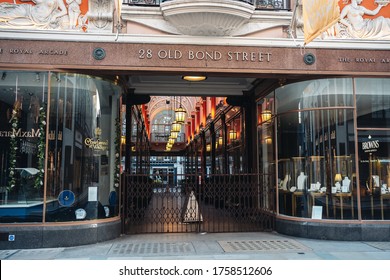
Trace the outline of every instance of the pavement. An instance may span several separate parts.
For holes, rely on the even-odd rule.
[[[390,260],[390,242],[337,241],[307,239],[283,235],[272,232],[210,233],[180,233],[146,234],[125,235],[116,239],[95,244],[71,247],[7,250],[0,250],[0,260]]]

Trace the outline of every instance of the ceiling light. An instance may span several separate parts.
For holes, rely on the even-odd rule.
[[[171,127],[171,131],[176,132],[180,132],[181,130],[181,124],[177,123],[178,122],[173,122]]]
[[[186,111],[185,109],[181,107],[181,104],[180,107],[175,109],[175,121],[180,124],[184,124],[185,120]]]
[[[203,81],[207,79],[207,77],[205,76],[184,76],[181,78],[187,81],[194,82],[196,82]]]

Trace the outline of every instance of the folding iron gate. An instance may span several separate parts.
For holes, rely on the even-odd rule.
[[[216,175],[206,177],[192,174],[176,175],[168,174],[162,178],[149,175],[127,175],[125,182],[125,192],[127,199],[125,203],[126,210],[125,224],[127,233],[190,232],[227,232],[272,230],[273,224],[273,216],[262,208],[264,198],[258,174],[232,175]]]

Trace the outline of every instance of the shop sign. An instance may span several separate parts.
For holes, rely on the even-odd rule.
[[[379,148],[380,147],[379,140],[374,140],[370,141],[362,142],[362,149],[365,153],[369,153],[376,152]]]
[[[84,142],[85,145],[89,148],[93,150],[103,151],[107,151],[108,149],[108,144],[109,144],[108,140],[102,141],[98,139],[96,140],[90,138],[86,138]]]
[[[11,131],[0,131],[0,137],[5,137],[12,138],[16,137],[23,138],[29,138],[40,137],[41,134],[39,129],[35,130],[36,129],[32,129],[29,131],[22,131],[20,127],[18,130],[14,129]]]

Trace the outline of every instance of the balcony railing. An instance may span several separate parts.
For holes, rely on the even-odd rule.
[[[255,6],[256,9],[261,10],[290,10],[291,5],[290,4],[291,0],[234,0],[232,1],[244,2]],[[179,0],[124,0],[122,1],[123,5],[130,5],[151,6],[159,6],[160,4],[161,3],[169,1],[181,1]]]

